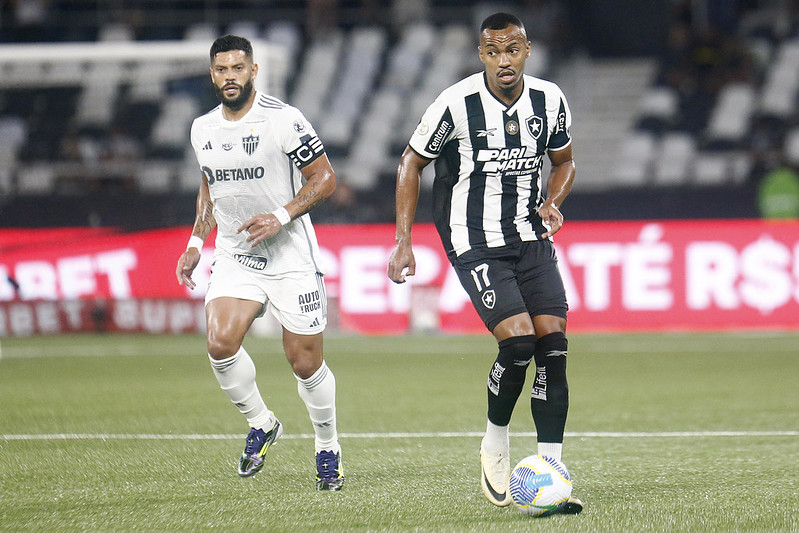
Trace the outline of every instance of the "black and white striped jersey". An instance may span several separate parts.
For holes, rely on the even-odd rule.
[[[552,82],[525,75],[523,93],[513,105],[508,106],[492,95],[487,86],[483,73],[477,73],[444,90],[428,108],[409,142],[409,147],[422,157],[435,160],[435,179],[433,189],[434,220],[448,255],[458,256],[472,249],[493,248],[521,241],[537,240],[546,230],[536,210],[544,201],[541,170],[547,151],[565,149],[570,143],[571,112],[560,88]]]

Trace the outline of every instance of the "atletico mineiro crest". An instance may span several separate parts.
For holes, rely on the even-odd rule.
[[[246,153],[251,156],[253,154],[259,143],[259,136],[249,135],[251,136],[242,138],[243,147]]]

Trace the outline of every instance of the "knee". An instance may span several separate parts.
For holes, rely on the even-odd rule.
[[[229,358],[236,354],[240,348],[240,343],[225,337],[209,332],[207,339],[207,346],[210,357],[215,360],[221,360]]]
[[[306,379],[312,376],[321,366],[323,362],[322,338],[321,334],[310,336],[302,336],[291,334],[285,331],[283,342],[284,351],[287,359],[291,366],[294,374],[301,379]]]
[[[533,335],[525,335],[511,337],[498,342],[499,351],[498,360],[505,366],[513,365],[526,368],[533,358],[536,348],[536,337]]]
[[[311,357],[299,357],[290,361],[293,373],[298,377],[302,379],[307,379],[314,375],[321,366],[321,363],[316,361]]]
[[[568,342],[564,333],[560,332],[555,332],[539,338],[537,344],[535,356],[537,366],[546,368],[547,378],[550,383],[557,384],[566,382],[566,362],[568,350]]]

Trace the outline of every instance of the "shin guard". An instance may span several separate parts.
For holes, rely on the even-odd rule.
[[[488,393],[488,420],[498,426],[507,426],[509,422],[517,400],[523,388],[527,369],[534,355],[536,344],[534,335],[512,337],[499,342],[499,352],[490,372],[487,385]]]
[[[567,341],[565,334],[561,332],[556,332],[545,336],[538,339],[535,353],[536,367],[536,375],[531,394],[531,411],[536,428],[538,441],[552,443],[562,443],[569,402],[568,386],[566,377]]]

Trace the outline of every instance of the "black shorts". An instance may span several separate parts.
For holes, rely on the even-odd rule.
[[[503,320],[514,315],[526,312],[532,316],[553,315],[566,319],[568,308],[563,281],[559,271],[554,247],[549,240],[524,242],[495,248],[472,250],[454,259],[453,266],[463,286],[486,327],[491,331]]]

